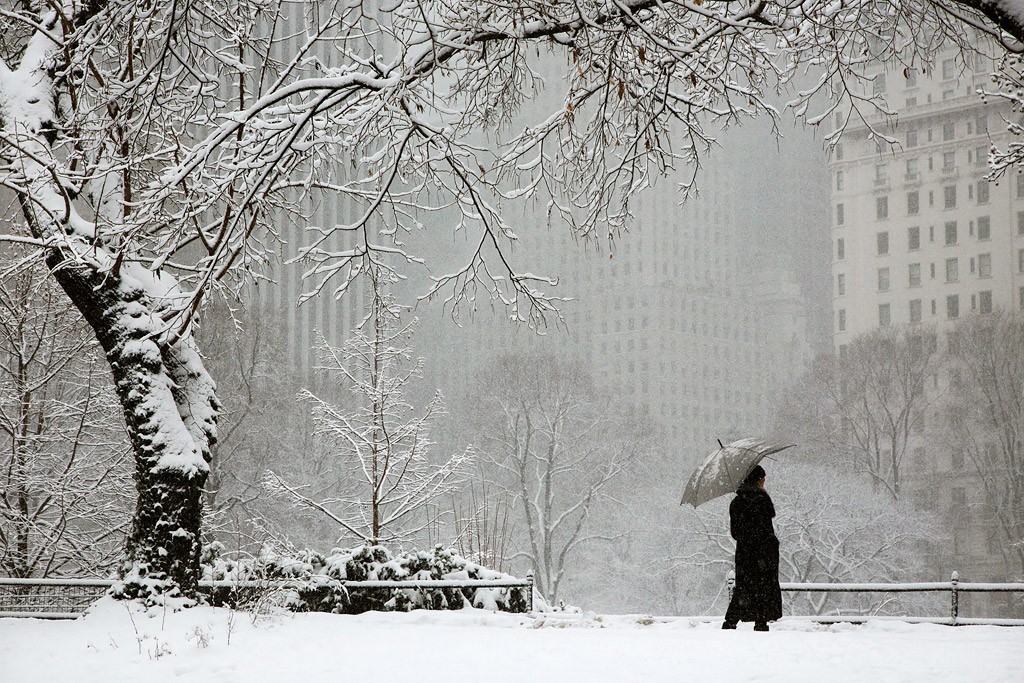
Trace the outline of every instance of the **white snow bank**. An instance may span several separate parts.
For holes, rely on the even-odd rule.
[[[706,681],[777,683],[907,682],[1018,683],[1024,679],[1024,629],[989,626],[950,627],[889,622],[821,626],[805,621],[783,621],[766,634],[753,632],[747,623],[737,631],[721,631],[718,623],[685,618],[580,615],[537,618],[471,609],[452,612],[370,613],[362,615],[296,614],[256,620],[247,614],[212,608],[130,614],[126,605],[105,598],[83,619],[71,622],[0,619],[0,679],[6,683],[73,681],[80,683],[203,681],[250,683],[317,680],[373,680],[532,682],[613,681],[617,682]]]

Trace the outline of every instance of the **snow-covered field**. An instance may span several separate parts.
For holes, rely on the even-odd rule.
[[[819,626],[796,619],[775,624],[771,633],[754,633],[746,623],[736,632],[721,631],[718,624],[682,618],[656,621],[634,616],[527,617],[472,610],[453,612],[374,613],[357,616],[302,614],[253,619],[248,614],[204,607],[177,612],[129,613],[126,605],[105,598],[85,618],[70,622],[0,619],[0,680],[4,683],[214,681],[218,683],[287,683],[305,681],[491,681],[517,683],[591,681],[666,681],[863,683],[936,682],[1019,683],[1024,680],[1024,628],[985,626],[956,627],[881,621],[858,625]]]

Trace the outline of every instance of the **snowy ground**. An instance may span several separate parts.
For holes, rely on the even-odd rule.
[[[655,621],[633,616],[526,617],[471,610],[452,612],[375,613],[356,616],[309,614],[252,619],[249,615],[211,608],[130,614],[125,604],[104,599],[85,618],[70,622],[0,619],[0,680],[4,683],[62,682],[93,683],[188,681],[244,682],[355,681],[488,681],[521,683],[590,681],[641,682],[679,681],[856,683],[937,682],[1019,683],[1024,680],[1024,628],[988,626],[949,627],[872,621],[862,626],[819,626],[803,621],[782,621],[769,634],[752,632],[748,623],[735,632],[720,631],[717,624],[682,618]]]

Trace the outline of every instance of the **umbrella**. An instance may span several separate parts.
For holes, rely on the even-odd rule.
[[[785,450],[796,445],[776,442],[755,438],[745,438],[723,446],[719,440],[720,448],[708,455],[692,474],[686,487],[680,504],[690,503],[694,507],[718,497],[735,491],[754,467],[766,456]]]

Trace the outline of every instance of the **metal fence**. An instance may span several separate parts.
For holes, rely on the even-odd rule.
[[[104,595],[115,582],[111,580],[85,579],[29,579],[0,577],[0,617],[20,617],[54,619],[74,619],[83,614],[90,604]],[[402,589],[423,590],[434,589],[521,588],[528,613],[533,611],[534,580],[531,574],[524,579],[486,580],[456,580],[348,581],[323,578],[324,587],[338,587],[346,590],[373,589]],[[211,592],[215,590],[247,591],[254,592],[293,589],[315,585],[316,579],[312,582],[280,581],[199,581],[200,592]]]
[[[838,614],[795,617],[824,623],[845,622],[857,623],[875,619],[893,619],[916,623],[923,622],[953,625],[990,624],[1024,627],[1024,619],[978,618],[960,616],[960,596],[964,593],[1024,593],[1024,583],[971,583],[959,581],[958,572],[953,572],[949,582],[900,583],[781,583],[782,590],[793,592],[880,593],[949,593],[949,616],[881,616],[869,614]],[[74,619],[81,615],[91,603],[103,595],[115,582],[108,580],[82,579],[32,579],[0,578],[0,617],[28,617],[52,619]],[[526,579],[490,580],[325,581],[346,589],[392,588],[397,589],[481,588],[521,588],[524,592],[528,612],[533,610],[533,577],[528,575]],[[200,589],[206,591],[220,589],[257,591],[296,588],[303,584],[291,581],[201,581]],[[730,571],[727,581],[728,593],[731,599],[735,584],[734,574]]]
[[[954,571],[949,582],[893,583],[793,583],[783,582],[779,584],[783,591],[801,592],[874,593],[949,593],[949,615],[941,617],[917,616],[886,616],[858,614],[814,615],[807,618],[820,622],[861,622],[877,619],[890,619],[918,623],[934,623],[950,625],[992,624],[1014,626],[1024,626],[1024,619],[960,617],[960,597],[962,593],[1024,593],[1024,583],[986,583],[960,582],[958,572]],[[735,585],[735,574],[730,570],[727,580],[728,595],[731,600]]]

